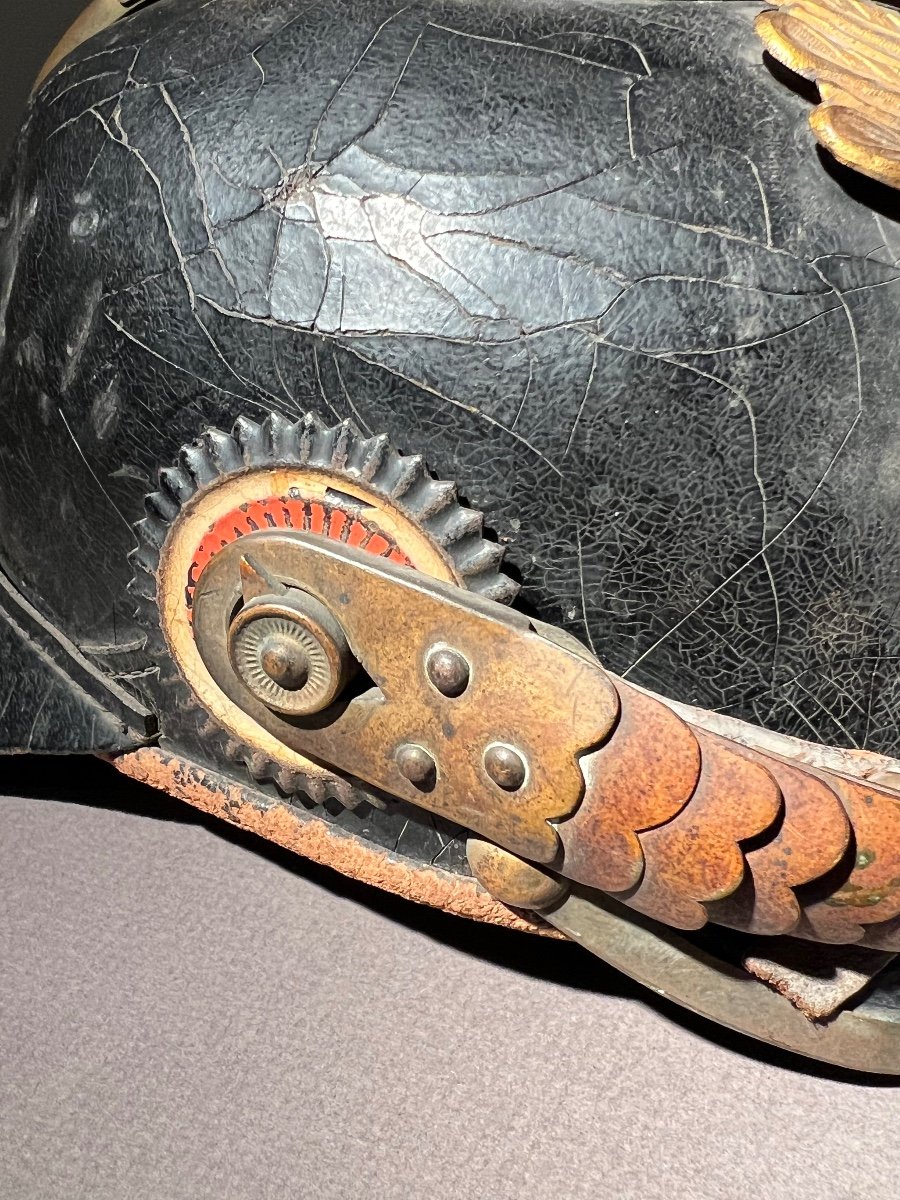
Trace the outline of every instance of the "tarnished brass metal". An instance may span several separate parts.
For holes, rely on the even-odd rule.
[[[854,1008],[842,1011],[825,1023],[813,1022],[782,996],[764,986],[738,966],[728,964],[675,933],[662,929],[604,896],[577,888],[556,907],[542,912],[543,919],[611,965],[663,997],[741,1033],[809,1057],[857,1071],[900,1074],[900,1027],[895,1011],[864,1000]]]
[[[470,860],[481,882],[432,867],[410,866],[317,819],[311,820],[286,803],[260,807],[253,794],[231,781],[154,746],[112,760],[117,768],[132,777],[168,791],[200,809],[344,873],[400,895],[474,919],[534,933],[546,931],[569,938],[658,994],[752,1037],[856,1071],[900,1074],[900,1021],[879,996],[849,998],[850,1008],[821,1021],[809,1020],[799,1008],[734,965],[693,945],[686,937],[661,928],[603,896],[577,887],[568,894],[561,880],[536,902],[543,909],[540,926],[528,922],[515,903],[510,909],[492,896],[490,887],[502,888],[502,875],[480,860],[469,839]],[[767,975],[778,969],[777,963],[764,963]],[[508,875],[515,881],[518,869],[514,860]],[[822,977],[822,963],[816,958],[814,969]],[[550,894],[562,888],[562,893],[550,901]],[[530,892],[533,908],[537,887]]]
[[[396,757],[397,764],[402,776],[421,791],[431,791],[434,787],[437,777],[437,767],[433,756],[422,746],[411,744],[404,744],[398,749]]]
[[[339,627],[325,610],[310,597],[265,597],[251,602],[236,617],[229,630],[229,656],[235,670],[249,690],[269,708],[287,716],[305,716],[325,710],[340,693],[350,674],[349,648]]]
[[[893,187],[900,187],[900,13],[870,0],[769,0],[776,7],[758,16],[755,27],[771,55],[794,71],[818,84],[821,102],[809,118],[816,137],[840,162]]]
[[[690,727],[656,699],[624,686],[620,691],[621,713],[615,737],[582,761],[588,784],[584,801],[572,818],[558,826],[570,874],[583,882],[610,892],[623,892],[638,885],[643,875],[644,861],[638,833],[664,825],[681,811],[695,791],[700,772],[700,747]]]
[[[201,574],[194,597],[193,633],[200,656],[222,696],[286,747],[453,820],[528,859],[549,864],[559,855],[559,839],[551,823],[576,809],[585,787],[578,757],[603,741],[616,725],[619,703],[614,685],[595,659],[574,641],[492,601],[326,539],[294,533],[259,532],[223,548]],[[309,721],[282,718],[256,697],[233,669],[224,645],[242,595],[241,559],[247,557],[263,575],[307,591],[337,619],[357,660],[374,685],[340,698],[330,710]],[[471,679],[463,694],[447,698],[433,686],[425,667],[434,645],[452,646],[470,666]],[[400,746],[422,747],[435,762],[435,784],[425,791],[401,769]],[[513,749],[519,763],[504,755],[492,778],[484,759],[494,745]],[[228,726],[228,706],[213,701],[212,711]]]
[[[267,677],[289,692],[300,691],[309,680],[309,661],[304,649],[288,634],[269,634],[263,641],[260,647],[260,664]]]
[[[496,743],[487,747],[484,756],[484,766],[489,777],[497,786],[508,792],[517,792],[523,787],[527,779],[528,769],[525,759],[514,747]]]
[[[686,807],[666,824],[641,834],[640,840],[645,862],[643,879],[629,899],[629,905],[653,917],[665,913],[667,922],[683,929],[701,928],[709,918],[704,903],[734,895],[745,875],[745,862],[741,843],[770,829],[781,813],[782,797],[775,780],[765,766],[711,735],[700,731],[695,733],[700,747],[702,768],[695,791]]]
[[[613,893],[632,908],[665,925],[698,930],[710,920],[753,933],[900,950],[900,792],[715,733],[676,714],[667,702],[607,674],[595,658],[566,635],[466,591],[325,539],[298,533],[259,531],[221,550],[196,582],[193,629],[197,653],[211,676],[206,703],[227,728],[231,709],[241,712],[241,736],[259,735],[335,770],[457,822],[517,858],[543,865],[586,888]],[[226,650],[230,630],[253,621],[256,606],[272,603],[271,589],[282,589],[275,601],[326,610],[364,672],[351,689],[334,691],[334,703],[310,719],[280,716],[243,677]],[[453,651],[435,672],[435,647]]]
[[[850,850],[850,870],[843,873],[836,886],[816,897],[804,908],[803,925],[818,941],[857,942],[878,949],[900,950],[900,794],[837,776],[826,777],[817,773],[818,778],[825,778],[836,793],[849,819],[853,834]]]
[[[494,898],[511,907],[540,911],[560,903],[568,893],[570,886],[568,882],[549,872],[525,861],[492,843],[476,837],[470,837],[467,842],[467,857],[474,876]]]
[[[437,646],[429,652],[426,663],[428,678],[442,695],[455,698],[460,695],[467,689],[471,674],[469,664],[459,652],[447,646]]]
[[[351,676],[355,664],[340,624],[323,604],[303,591],[288,588],[258,569],[251,559],[243,556],[238,564],[244,605],[232,620],[228,633],[228,655],[234,671],[252,694],[272,711],[291,717],[309,716],[327,709],[342,691]]]
[[[784,800],[784,818],[776,833],[761,846],[745,850],[747,869],[740,887],[727,898],[707,905],[706,909],[712,921],[738,927],[754,934],[781,935],[795,930],[800,923],[801,911],[794,889],[827,876],[845,857],[851,838],[850,822],[836,792],[826,781],[774,757],[766,760],[766,769],[778,785]]]

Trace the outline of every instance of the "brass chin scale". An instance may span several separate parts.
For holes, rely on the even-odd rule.
[[[896,1024],[860,1009],[842,1011],[824,1026],[679,934],[716,922],[744,931],[894,950],[900,941],[900,830],[895,828],[900,798],[892,789],[805,762],[790,738],[764,748],[707,729],[701,715],[681,717],[670,704],[612,676],[572,637],[509,608],[517,587],[500,569],[502,550],[483,538],[481,516],[459,504],[454,486],[432,478],[420,457],[400,455],[384,437],[364,438],[347,423],[329,429],[311,414],[295,424],[273,414],[260,424],[242,418],[231,435],[212,430],[183,452],[179,465],[164,472],[141,525],[133,591],[162,671],[190,704],[211,717],[258,778],[275,779],[284,793],[328,794],[347,806],[401,801],[466,828],[470,871],[496,901],[533,914],[623,970],[687,1006],[765,1040],[857,1069],[900,1070]],[[879,848],[863,863],[855,851],[861,835]]]

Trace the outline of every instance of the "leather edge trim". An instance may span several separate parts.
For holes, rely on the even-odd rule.
[[[262,808],[243,787],[186,759],[156,747],[146,747],[108,759],[117,770],[137,781],[163,791],[212,816],[217,817],[342,874],[411,901],[470,919],[529,933],[558,938],[564,935],[497,902],[472,878],[414,864],[396,855],[371,847],[354,835],[333,827],[319,818],[299,813],[284,803]]]

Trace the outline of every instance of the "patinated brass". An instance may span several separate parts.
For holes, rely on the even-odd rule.
[[[474,515],[456,502],[450,484],[427,476],[420,456],[400,456],[382,437],[363,441],[345,424],[329,431],[311,415],[294,424],[272,413],[262,425],[241,418],[232,437],[215,431],[183,453],[203,486],[183,500],[174,523],[164,532],[153,518],[139,527],[146,537],[140,557],[152,564],[152,622],[157,622],[173,660],[205,711],[213,713],[254,759],[254,771],[274,777],[288,794],[302,787],[316,795],[353,795],[353,789],[322,765],[287,747],[229,700],[212,679],[197,651],[189,599],[211,547],[218,549],[220,537],[234,541],[236,526],[242,535],[262,526],[292,505],[296,527],[318,532],[328,527],[333,537],[341,524],[377,550],[386,546],[425,575],[466,587],[466,573],[456,561],[451,547],[425,528],[425,516],[432,505],[440,506],[445,530],[470,529]],[[489,577],[490,594],[512,598],[516,585],[498,573]],[[185,474],[177,466],[164,473],[181,496]],[[399,498],[391,492],[394,480],[415,492],[413,503],[409,491]],[[253,571],[242,578],[243,596],[249,598]],[[262,580],[253,594],[263,595],[273,587]],[[326,516],[334,507],[333,488],[341,498],[333,519]],[[237,462],[246,468],[236,472],[216,467]],[[498,549],[484,542],[484,553],[499,559]],[[167,500],[160,494],[157,512],[166,511]],[[470,565],[477,567],[484,561],[481,553]],[[362,462],[363,470],[346,466]],[[270,457],[267,447],[278,448]]]
[[[543,919],[593,953],[659,995],[744,1034],[800,1054],[854,1070],[891,1074],[900,1073],[900,1031],[892,1010],[864,1001],[856,1007],[839,1013],[826,1022],[813,1022],[778,993],[765,987],[739,967],[729,965],[677,934],[667,933],[608,898],[576,887],[557,907],[542,912]]]
[[[445,646],[436,646],[429,652],[426,662],[428,678],[441,694],[448,697],[458,697],[467,689],[471,675],[470,665],[459,652]]]
[[[222,549],[201,575],[194,598],[193,631],[199,653],[220,693],[284,746],[455,821],[529,859],[549,864],[559,854],[559,839],[551,821],[569,815],[579,804],[585,784],[578,757],[602,742],[615,727],[619,704],[614,686],[595,659],[578,644],[506,607],[345,546],[300,533],[254,533]],[[313,721],[285,720],[261,702],[234,671],[227,636],[242,598],[241,560],[246,556],[265,575],[309,593],[335,616],[372,686],[349,695]],[[447,647],[464,658],[472,675],[460,696],[444,696],[432,683],[426,667],[435,644]],[[421,753],[415,759],[407,747],[418,747],[435,762],[433,785],[422,787]],[[228,725],[228,706],[213,703],[213,712]]]
[[[306,592],[286,587],[257,569],[250,558],[243,556],[239,564],[243,605],[230,624],[228,635],[229,656],[234,670],[248,690],[270,710],[289,717],[310,716],[329,707],[341,693],[353,672],[355,664],[342,629],[332,614],[318,601]]]
[[[511,907],[539,911],[559,904],[569,892],[570,886],[568,882],[549,872],[525,861],[492,843],[476,837],[470,837],[467,842],[467,858],[475,878],[500,902]]]
[[[517,859],[505,864],[489,844],[470,838],[468,846],[470,861],[480,880],[443,871],[438,867],[414,867],[341,833],[319,819],[310,819],[286,803],[260,807],[257,796],[213,772],[152,746],[114,759],[115,767],[136,779],[164,789],[202,810],[342,872],[423,904],[438,907],[464,917],[525,931],[568,937],[658,994],[744,1033],[809,1056],[859,1071],[900,1073],[900,1027],[893,1012],[868,999],[851,1001],[852,1008],[821,1022],[808,1019],[800,1009],[741,970],[598,893],[575,887],[569,892],[564,882],[531,866],[532,875],[522,872]],[[503,889],[503,879],[515,887],[516,904],[510,909],[484,888]],[[527,899],[526,908],[541,908],[541,923],[529,922],[518,902]],[[767,973],[777,969],[775,963],[765,962]]]
[[[396,761],[401,774],[421,792],[429,792],[433,790],[437,777],[437,767],[434,758],[430,752],[423,747],[415,744],[404,744],[397,750]]]
[[[800,907],[794,889],[821,878],[840,865],[847,852],[851,837],[850,822],[834,788],[815,776],[773,756],[767,759],[766,768],[777,784],[784,799],[783,823],[773,837],[759,848],[748,848],[745,855],[747,871],[740,887],[726,899],[707,905],[710,918],[720,923],[735,926],[756,934],[782,935],[798,928],[801,918]],[[754,881],[757,877],[767,883],[757,890]]]
[[[582,763],[588,782],[585,800],[571,820],[562,823],[559,828],[568,869],[574,878],[609,892],[624,892],[639,885],[644,872],[644,859],[638,832],[663,826],[680,812],[695,790],[700,774],[700,747],[690,727],[655,698],[628,688],[621,690],[621,711],[616,735]]]
[[[900,187],[900,13],[869,0],[770,0],[777,7],[758,16],[755,27],[771,55],[794,71],[817,83],[822,101],[809,118],[817,138],[840,162],[893,187]]]
[[[483,760],[486,773],[497,786],[508,792],[514,793],[520,791],[527,781],[528,773],[528,765],[522,754],[514,747],[502,744],[494,743],[485,750]]]
[[[222,549],[200,576],[194,598],[193,637],[211,681],[205,700],[227,728],[232,710],[241,712],[241,735],[261,738],[458,823],[502,849],[477,852],[473,866],[489,887],[507,888],[511,871],[521,898],[530,860],[587,889],[612,893],[631,908],[665,925],[696,930],[711,921],[753,933],[900,950],[900,792],[748,745],[696,725],[674,713],[667,702],[607,674],[595,658],[565,634],[469,592],[327,539],[298,533],[260,531]],[[360,676],[312,719],[283,718],[243,681],[228,650],[229,631],[251,618],[263,587],[279,587],[300,608],[319,605],[338,626],[360,668]],[[440,646],[445,666],[463,663],[449,695],[434,684],[434,648]]]

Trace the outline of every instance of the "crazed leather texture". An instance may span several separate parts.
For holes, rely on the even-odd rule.
[[[120,686],[109,681],[0,576],[0,755],[24,753],[85,752],[117,752],[136,748],[150,739],[157,727],[152,713]]]
[[[738,4],[301,3],[297,0],[161,2],[85,44],[50,78],[31,105],[5,188],[0,305],[0,522],[3,562],[31,599],[82,648],[133,638],[126,556],[156,469],[203,428],[269,409],[349,418],[427,457],[486,517],[522,578],[524,604],[587,640],[608,667],[664,694],[824,742],[897,752],[900,634],[895,361],[899,233],[885,198],[822,163],[806,137],[807,103],[768,73],[751,25],[757,8]]]
[[[135,740],[86,693],[73,685],[42,649],[30,642],[21,630],[0,611],[0,660],[3,664],[3,682],[0,686],[0,754],[53,752],[64,746],[75,752],[82,750],[123,750],[135,744]]]

